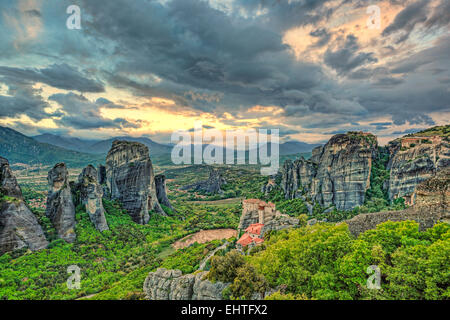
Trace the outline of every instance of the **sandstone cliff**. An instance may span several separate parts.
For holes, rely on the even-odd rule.
[[[141,224],[146,224],[149,220],[149,210],[153,210],[160,214],[165,214],[158,201],[156,191],[156,187],[154,173],[152,163],[150,159],[148,147],[140,143],[135,142],[119,141],[115,140],[108,154],[106,160],[106,182],[112,198],[120,201],[125,209],[132,218],[134,222]]]
[[[423,143],[416,141],[416,144],[407,144],[408,138],[404,138],[391,142],[388,146],[391,156],[388,169],[390,169],[389,192],[388,190],[390,200],[400,197],[405,197],[408,204],[413,204],[415,187],[423,181],[427,180],[439,171],[450,166],[450,144],[447,140],[440,139]]]
[[[39,250],[47,247],[48,243],[41,227],[33,214],[24,203],[22,193],[17,181],[12,172],[6,159],[0,157],[0,254],[24,248],[28,248],[32,250]]]
[[[346,210],[351,209],[364,203],[366,190],[370,187],[370,178],[372,163],[377,154],[377,138],[371,134],[359,132],[351,132],[333,136],[324,147],[318,147],[313,150],[313,157],[309,160],[302,159],[292,162],[288,161],[284,165],[282,171],[282,181],[281,185],[287,199],[299,198],[302,193],[308,196],[311,200],[319,203],[324,207],[329,207],[333,205],[340,210]]]
[[[154,272],[150,272],[144,283],[143,290],[148,300],[222,300],[222,291],[229,285],[219,282],[213,283],[208,280],[203,280],[208,272],[201,272],[194,274],[182,275],[181,270],[168,270],[161,268]]]
[[[438,173],[437,175],[423,182],[417,186],[416,204],[414,206],[401,211],[393,211],[362,214],[344,222],[349,225],[349,231],[356,236],[370,229],[374,229],[379,224],[388,221],[398,221],[413,220],[419,223],[420,229],[423,230],[431,227],[440,221],[449,222],[450,216],[450,169],[448,168]]]
[[[89,215],[90,219],[98,231],[103,231],[109,229],[105,216],[105,211],[102,204],[103,190],[102,186],[99,184],[97,179],[98,175],[97,170],[91,165],[90,165],[83,169],[82,173],[79,175],[78,182],[76,186],[80,198],[79,200],[85,207],[86,211]]]
[[[53,169],[49,171],[47,181],[48,179],[49,187],[47,202],[46,215],[49,217],[57,231],[59,237],[70,243],[75,241],[76,237],[75,230],[75,210],[70,185],[68,180],[69,176],[67,168],[63,162],[55,165]]]

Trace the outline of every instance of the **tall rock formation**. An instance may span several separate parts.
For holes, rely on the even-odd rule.
[[[69,176],[67,168],[63,162],[55,165],[53,169],[49,171],[48,176],[49,189],[48,193],[46,214],[50,219],[55,227],[60,238],[70,243],[74,242],[76,238],[75,227],[76,222],[75,219],[75,208],[73,203],[70,185],[68,180]]]
[[[167,196],[166,187],[166,178],[164,175],[160,174],[155,176],[156,195],[159,203],[173,210],[175,210],[171,204]]]
[[[287,199],[297,198],[304,194],[325,207],[335,206],[338,210],[349,210],[364,203],[366,190],[370,187],[370,178],[372,163],[377,154],[377,138],[372,134],[360,132],[348,132],[350,133],[334,135],[324,147],[318,147],[313,150],[313,157],[309,160],[302,159],[291,162],[286,162],[283,167],[281,184]]]
[[[102,204],[103,190],[102,186],[99,184],[97,179],[98,175],[97,171],[92,165],[89,165],[85,168],[84,168],[78,179],[78,184],[76,185],[77,191],[79,191],[80,202],[85,206],[86,211],[89,215],[90,219],[98,231],[103,231],[109,229],[105,216],[105,212]]]
[[[221,186],[227,183],[220,170],[214,168],[210,168],[209,176],[208,180],[201,181],[199,182],[182,187],[181,190],[202,191],[211,194],[219,194],[223,193]]]
[[[442,137],[435,136],[433,137],[405,137],[389,143],[390,159],[388,168],[390,169],[389,189],[388,193],[391,200],[401,197],[405,198],[406,202],[410,205],[414,204],[414,192],[417,185],[431,177],[441,170],[450,166],[450,142]]]
[[[160,214],[166,215],[158,201],[154,173],[152,163],[150,159],[148,147],[140,143],[114,140],[111,150],[108,153],[106,160],[106,182],[111,194],[111,198],[119,200],[122,204],[124,208],[132,218],[134,222],[141,224],[147,224],[150,218],[149,214],[149,210],[154,210]]]
[[[24,201],[22,193],[17,181],[12,172],[6,159],[0,157],[0,254],[24,248],[28,248],[31,250],[39,250],[47,247],[48,243],[42,229],[33,213],[29,210]]]

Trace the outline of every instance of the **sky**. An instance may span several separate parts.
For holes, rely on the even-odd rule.
[[[364,131],[376,134],[381,144],[403,135],[436,125],[450,124],[450,1],[446,0],[201,0],[1,0],[0,8],[0,125],[10,127],[28,135],[51,133],[91,139],[100,139],[122,135],[145,136],[159,142],[168,143],[173,130],[192,129],[196,120],[202,121],[205,127],[221,130],[242,129],[280,129],[280,141],[296,140],[311,143],[323,143],[335,134],[350,131]],[[80,8],[81,29],[69,29],[66,24],[69,16],[66,9],[73,4]],[[377,6],[380,16],[370,10],[368,6]]]

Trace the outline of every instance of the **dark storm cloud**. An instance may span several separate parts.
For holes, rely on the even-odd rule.
[[[401,11],[395,18],[393,22],[387,27],[383,31],[382,35],[387,36],[396,32],[400,31],[404,32],[403,36],[397,41],[398,43],[406,40],[416,25],[416,24],[426,22],[427,18],[428,5],[430,4],[430,0],[420,0],[414,2]]]
[[[139,121],[131,122],[125,119],[117,118],[113,120],[105,118],[101,115],[100,109],[103,105],[99,104],[93,103],[83,96],[72,93],[66,94],[55,94],[49,97],[49,100],[55,101],[62,107],[61,111],[61,115],[59,119],[53,120],[58,124],[78,129],[87,129],[110,128],[118,129],[129,128],[140,128],[143,123]]]
[[[440,4],[436,6],[433,10],[431,15],[429,17],[425,23],[425,26],[429,27],[438,26],[447,26],[450,22],[450,1],[446,0],[441,0]]]
[[[40,90],[34,88],[28,83],[18,80],[0,78],[0,85],[2,82],[7,83],[6,95],[0,95],[0,118],[10,117],[11,118],[15,118],[21,115],[26,115],[35,120],[41,120],[49,116],[51,116],[44,110],[50,105],[42,98]]]
[[[20,79],[21,81],[38,82],[44,83],[56,88],[68,90],[76,90],[82,92],[103,92],[104,88],[101,82],[86,78],[84,75],[77,70],[66,64],[53,64],[46,68],[38,69],[25,69],[1,66],[0,67],[0,75],[8,79]]]
[[[378,60],[374,56],[373,52],[360,52],[360,47],[355,36],[351,34],[347,36],[343,47],[337,49],[333,51],[329,48],[326,52],[324,58],[325,63],[340,73],[344,74],[356,68],[369,63],[377,62]]]

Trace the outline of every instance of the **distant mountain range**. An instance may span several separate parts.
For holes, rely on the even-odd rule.
[[[87,140],[76,138],[51,134],[43,134],[32,138],[39,142],[45,143],[75,151],[94,154],[107,154],[111,147],[114,140],[122,140],[139,142],[145,145],[149,148],[151,157],[165,154],[170,154],[172,147],[168,145],[160,144],[148,138],[142,137],[136,138],[134,137],[124,136],[112,138],[105,140]]]
[[[38,142],[45,143],[75,151],[96,154],[105,154],[109,151],[114,140],[123,140],[139,142],[149,147],[150,155],[157,155],[170,154],[172,149],[173,145],[160,144],[148,138],[142,137],[135,138],[135,137],[124,136],[112,138],[105,140],[85,140],[77,138],[61,136],[52,134],[43,134],[38,136],[34,136],[33,139],[37,140]],[[279,145],[280,155],[288,155],[309,152],[320,144],[312,144],[296,141],[289,141]]]
[[[64,149],[57,146],[45,143],[41,143],[12,129],[0,126],[0,156],[8,159],[11,164],[17,163],[32,164],[54,165],[59,162],[64,162],[70,166],[75,167],[80,167],[89,164],[97,164],[105,161],[103,156],[102,156],[78,152],[73,150]]]
[[[83,166],[89,164],[95,164],[102,163],[114,140],[123,140],[140,142],[149,147],[150,152],[150,156],[158,162],[167,164],[170,159],[170,155],[173,145],[167,145],[158,143],[148,138],[142,137],[137,138],[126,136],[117,137],[104,140],[90,140],[52,134],[44,134],[32,137],[25,136],[19,132],[12,129],[0,126],[0,156],[7,158],[12,163],[38,164],[53,165],[59,162],[64,162],[70,166]],[[284,156],[310,152],[318,144],[311,144],[295,141],[290,141],[279,145],[280,156]]]

